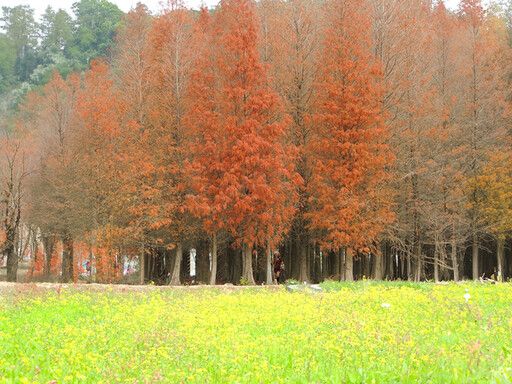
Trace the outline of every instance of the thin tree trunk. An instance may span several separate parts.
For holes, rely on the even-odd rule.
[[[419,282],[421,279],[422,262],[421,261],[421,245],[418,241],[418,243],[416,247],[415,253],[416,262],[417,262],[414,275],[414,280],[415,282]]]
[[[251,247],[246,243],[244,243],[242,247],[242,255],[243,267],[242,276],[245,281],[250,285],[255,285],[255,282],[253,274],[252,261],[252,256]]]
[[[243,264],[241,267],[241,261],[243,262],[242,257],[243,259],[243,254],[241,258],[241,256],[239,252],[232,249],[233,248],[228,248],[228,251],[230,255],[230,259],[234,261],[230,264],[230,265],[232,269],[232,281],[235,285],[240,283],[240,279],[242,276],[243,268]]]
[[[407,280],[410,281],[412,280],[412,272],[411,253],[409,247],[406,252],[407,266]]]
[[[452,261],[454,279],[454,283],[459,281],[459,268],[457,256],[457,248],[455,236],[453,236],[452,239],[451,255]]]
[[[504,254],[505,239],[501,237],[498,237],[497,244],[497,265],[498,263],[497,279],[499,282],[503,282],[504,280],[503,268]]]
[[[270,242],[267,241],[266,263],[266,285],[271,285],[273,284],[272,273],[272,268],[271,263],[272,253],[270,245]]]
[[[479,278],[479,252],[478,235],[477,237],[476,231],[473,232],[472,243],[472,276],[473,280],[478,280]]]
[[[397,277],[400,279],[406,280],[407,277],[406,276],[405,270],[406,266],[404,254],[401,250],[398,254],[399,255],[400,265],[400,275]]]
[[[333,251],[331,255],[332,263],[332,274],[335,281],[338,281],[342,280],[340,272],[341,268],[340,269],[341,257],[341,249],[337,252]]]
[[[7,281],[10,282],[15,282],[17,281],[18,259],[16,252],[15,254],[14,246],[14,242],[11,243],[10,240],[6,240],[7,245],[8,243],[6,251],[7,257]]]
[[[373,279],[376,281],[381,281],[383,276],[382,269],[382,257],[383,253],[382,250],[383,246],[382,241],[378,246],[374,255],[374,266],[373,271],[374,269]]]
[[[121,279],[123,278],[124,270],[124,258],[123,256],[124,252],[123,245],[121,245],[119,249],[118,268],[118,272],[121,277]]]
[[[171,278],[169,285],[174,286],[176,286],[181,285],[180,278],[181,264],[183,255],[182,244],[180,240],[177,244],[176,249],[176,254],[174,264],[174,266]]]
[[[371,274],[370,270],[371,256],[373,254],[369,253],[367,255],[363,255],[362,257],[363,267],[363,275],[366,279],[370,279],[371,276],[369,275]]]
[[[346,248],[345,246],[344,250],[345,256],[345,281],[349,281],[350,282],[354,281],[353,270],[353,250],[350,248]]]
[[[210,267],[209,258],[210,246],[209,242],[204,239],[200,239],[198,243],[196,250],[196,281],[204,283],[210,281]],[[170,278],[170,262],[171,261],[167,260],[167,272]],[[223,271],[227,274],[227,268]]]
[[[434,263],[434,280],[436,283],[440,281],[439,276],[439,252],[440,254],[439,245],[440,247],[439,242],[437,236],[435,238]]]
[[[46,236],[43,240],[43,244],[45,256],[45,264],[44,268],[45,278],[48,279],[50,275],[51,271],[51,265],[53,254],[55,238],[52,236]]]
[[[25,257],[27,249],[29,248],[31,241],[32,236],[32,232],[33,232],[29,226],[28,234],[26,240],[26,241],[23,245],[22,237],[20,233],[20,228],[18,228],[18,236],[20,239],[20,248],[21,255],[20,253],[19,258],[20,260]]]
[[[63,238],[63,252],[62,265],[62,269],[61,282],[66,283],[72,281],[74,276],[73,265],[74,250],[73,245],[73,237],[67,231]]]
[[[92,283],[93,268],[94,268],[93,261],[93,241],[91,238],[91,241],[89,243],[89,262],[90,260],[89,273],[88,282],[91,283]],[[86,265],[87,267],[87,264]]]
[[[313,279],[314,271],[314,258],[311,254],[311,248],[308,243],[307,249],[306,247],[307,253],[306,251],[307,257],[306,255],[307,264],[306,262],[307,268],[307,274],[308,280],[306,281],[310,281]]]
[[[313,245],[315,246],[312,249],[313,254],[312,254],[311,258],[313,265],[312,273],[310,276],[311,281],[314,282],[320,282],[322,281],[321,270],[321,259],[319,254],[317,245]]]
[[[14,217],[9,214],[7,214],[4,221],[6,230],[5,246],[4,251],[7,256],[7,282],[17,282],[17,274],[19,258],[15,249],[16,239],[16,235],[18,231],[20,219],[20,209],[19,205],[15,208],[15,212],[13,213]]]
[[[286,243],[285,253],[281,256],[285,264],[288,277],[292,277],[292,275],[294,279],[297,275],[296,270],[297,269],[299,265],[297,264],[292,256],[294,253],[294,249],[292,248],[296,245],[296,241],[292,241],[291,236]]]
[[[210,277],[210,285],[214,285],[216,284],[217,272],[217,233],[214,231],[212,235],[212,265]]]
[[[329,274],[330,267],[329,262],[329,253],[324,250],[322,250],[321,253],[322,262],[321,266],[322,272],[322,280],[325,280],[329,278],[330,277]]]
[[[143,241],[140,246],[140,261],[139,259],[140,267],[140,282],[139,280],[140,285],[144,285],[145,281],[145,246]]]
[[[304,282],[309,282],[309,278],[307,268],[307,252],[308,242],[306,236],[303,234],[300,235],[300,239],[298,242],[300,259],[299,262],[299,282],[303,283]]]
[[[38,260],[38,248],[36,235],[36,231],[32,229],[33,234],[30,247],[31,249],[31,255],[33,259],[33,263],[30,271],[30,279],[33,279],[34,270],[37,264]],[[27,280],[28,282],[28,277],[29,275],[27,275]]]
[[[388,276],[390,280],[394,280],[395,278],[395,256],[393,253],[395,252],[388,252],[390,251],[386,252],[386,258],[388,265],[389,274]]]
[[[148,261],[148,265],[149,277],[150,281],[154,281],[156,276],[155,273],[155,269],[156,265],[155,260],[155,251],[154,247],[151,247],[147,250],[149,250],[149,255],[150,257],[146,260]],[[180,270],[181,272],[181,267]]]

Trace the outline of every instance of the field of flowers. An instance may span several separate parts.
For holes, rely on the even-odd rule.
[[[439,383],[509,383],[512,375],[512,286],[508,284],[484,285],[471,283],[439,285],[358,282],[353,284],[324,284],[325,292],[290,293],[283,289],[247,288],[243,290],[206,289],[186,290],[154,289],[140,292],[105,289],[101,292],[74,287],[27,293],[0,294],[0,383],[108,383],[125,382],[156,383],[406,383],[430,382]]]

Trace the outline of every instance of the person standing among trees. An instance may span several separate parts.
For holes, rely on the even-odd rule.
[[[276,284],[279,284],[284,282],[284,271],[285,269],[284,262],[281,257],[279,252],[275,252],[274,256],[273,265],[274,276],[274,280]]]

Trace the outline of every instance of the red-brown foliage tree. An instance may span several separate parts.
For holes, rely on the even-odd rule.
[[[386,130],[380,118],[380,103],[381,91],[378,79],[382,72],[372,63],[370,51],[368,18],[361,1],[333,0],[326,9],[327,25],[325,31],[324,49],[319,65],[321,72],[318,88],[318,104],[314,127],[315,135],[310,141],[312,175],[310,184],[312,210],[309,215],[312,227],[322,232],[318,240],[328,249],[338,250],[343,247],[368,248],[377,239],[390,219],[390,211],[381,192],[382,185],[387,177],[386,167],[390,164],[392,157],[382,140]],[[346,280],[352,280],[352,254],[346,253]]]
[[[252,2],[244,0],[228,0],[222,2],[214,27],[220,52],[216,60],[215,80],[219,88],[213,125],[203,124],[203,133],[207,128],[210,133],[204,137],[210,146],[215,145],[215,160],[210,164],[206,158],[196,160],[208,170],[208,179],[215,185],[208,186],[205,203],[214,202],[213,208],[219,217],[218,221],[212,223],[212,232],[222,226],[228,230],[242,249],[243,272],[241,278],[250,283],[254,283],[252,267],[252,249],[254,245],[265,246],[265,243],[276,243],[288,226],[294,211],[293,203],[295,186],[300,182],[300,177],[294,173],[292,164],[284,146],[285,129],[287,122],[283,117],[282,104],[278,95],[268,86],[269,80],[265,69],[259,59],[257,47],[257,23]],[[211,110],[207,99],[204,106]]]

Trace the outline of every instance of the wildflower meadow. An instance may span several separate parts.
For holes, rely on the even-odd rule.
[[[512,376],[512,286],[508,284],[485,285],[474,283],[440,285],[436,284],[380,283],[363,281],[349,284],[327,282],[322,285],[323,291],[304,290],[292,293],[283,288],[249,287],[237,290],[222,287],[193,289],[156,288],[139,290],[111,289],[93,290],[85,286],[54,286],[50,288],[7,292],[0,291],[0,383],[337,383],[509,383]]]

